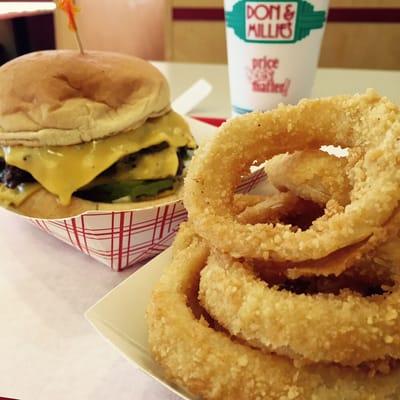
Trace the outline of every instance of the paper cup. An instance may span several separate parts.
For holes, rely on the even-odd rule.
[[[156,206],[140,209],[121,211],[90,211],[74,217],[61,219],[43,219],[31,218],[15,214],[26,219],[45,232],[72,246],[81,252],[99,261],[115,271],[119,271],[154,257],[171,245],[180,223],[187,219],[187,213],[181,200],[177,200]],[[210,139],[214,135],[216,128],[192,119],[187,119],[197,143],[201,144]],[[266,178],[264,172],[261,170],[244,180],[238,188],[239,192],[249,192],[261,181]]]
[[[229,74],[232,109],[233,115],[242,114],[257,110],[269,110],[274,108],[280,103],[296,104],[302,98],[310,96],[315,76],[328,8],[328,0],[277,0],[273,1],[251,0],[225,0],[225,12]]]

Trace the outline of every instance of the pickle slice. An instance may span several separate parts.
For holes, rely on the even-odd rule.
[[[165,178],[167,179],[155,180],[141,180],[123,181],[98,185],[75,193],[76,196],[90,201],[110,203],[123,198],[127,198],[127,201],[137,201],[155,197],[162,192],[173,188],[175,183],[175,178]]]

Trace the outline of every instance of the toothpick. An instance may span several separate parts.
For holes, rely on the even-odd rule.
[[[66,13],[68,18],[68,23],[69,29],[73,31],[75,34],[75,39],[78,46],[81,54],[84,55],[84,51],[82,43],[75,18],[75,15],[79,10],[75,5],[73,0],[55,0],[57,7]]]
[[[75,39],[79,48],[81,56],[82,55],[86,54],[84,52],[84,51],[80,37],[79,32],[77,29],[75,32]]]

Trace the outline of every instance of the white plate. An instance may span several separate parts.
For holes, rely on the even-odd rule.
[[[123,354],[126,358],[134,363],[143,371],[167,387],[176,394],[187,400],[195,400],[191,396],[186,394],[180,389],[172,386],[164,380],[161,370],[154,362],[149,352],[147,341],[147,326],[145,318],[146,309],[153,288],[160,277],[163,270],[171,261],[171,250],[167,249],[136,272],[129,278],[114,289],[87,311],[86,317],[98,331],[102,335]],[[211,138],[216,131],[215,127],[190,118],[186,118],[199,145]]]
[[[167,249],[136,272],[129,278],[114,289],[87,311],[86,317],[101,334],[129,360],[134,363],[143,371],[186,400],[196,400],[193,396],[186,394],[180,389],[169,384],[164,378],[160,369],[153,360],[148,349],[147,332],[147,326],[145,316],[147,306],[150,300],[150,296],[153,288],[158,281],[164,268],[171,262],[171,249]]]

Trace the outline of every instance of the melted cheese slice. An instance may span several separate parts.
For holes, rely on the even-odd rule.
[[[179,159],[177,155],[176,149],[171,146],[155,153],[145,154],[138,159],[134,168],[119,169],[114,173],[110,175],[100,175],[84,187],[89,188],[98,185],[127,180],[137,180],[162,179],[176,176],[179,165]]]
[[[8,188],[2,184],[0,184],[0,205],[7,207],[11,205],[17,207],[21,204],[31,195],[40,189],[42,187],[36,183],[28,183],[26,184],[22,184],[18,185],[15,189]]]
[[[139,159],[135,168],[120,172],[115,175],[115,180],[119,181],[126,180],[136,180],[159,179],[176,176],[179,164],[179,161],[176,149],[172,147],[169,147],[161,151],[144,155]]]
[[[142,126],[136,129],[115,135],[107,138],[73,146],[54,146],[33,148],[22,146],[3,146],[2,150],[6,163],[12,165],[29,172],[44,188],[58,197],[61,204],[65,205],[69,204],[72,194],[80,188],[86,185],[102,172],[126,155],[134,153],[142,149],[165,142],[170,144],[169,152],[163,151],[157,162],[153,162],[157,157],[149,155],[141,157],[142,166],[138,170],[137,175],[132,174],[131,179],[153,179],[160,178],[160,176],[151,176],[153,172],[160,174],[160,165],[166,162],[171,170],[177,170],[177,157],[172,161],[172,151],[184,146],[195,148],[195,142],[190,133],[188,126],[182,117],[174,112],[170,112],[164,116],[149,120]]]

